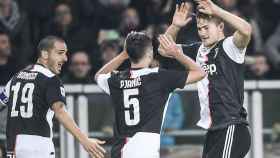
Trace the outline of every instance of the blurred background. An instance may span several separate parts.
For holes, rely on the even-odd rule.
[[[112,142],[112,126],[114,119],[110,98],[101,92],[94,84],[93,77],[97,70],[117,55],[121,51],[126,34],[133,30],[140,31],[146,31],[154,40],[154,44],[157,46],[156,37],[165,31],[171,22],[176,3],[180,3],[184,0],[0,0],[0,86],[5,85],[14,73],[35,62],[36,58],[36,47],[40,39],[48,35],[54,35],[65,39],[68,47],[68,61],[64,66],[61,78],[66,85],[68,109],[78,122],[82,129],[89,132],[89,135],[107,140],[106,148],[110,149]],[[253,28],[252,39],[247,49],[245,79],[245,103],[249,113],[249,119],[251,123],[252,133],[254,137],[252,151],[248,154],[248,158],[275,158],[280,156],[280,105],[280,0],[215,0],[216,4],[237,15],[244,18],[252,24]],[[197,128],[195,124],[199,117],[199,104],[194,84],[183,90],[175,92],[170,100],[162,138],[162,158],[201,158],[202,147],[205,131]],[[87,158],[86,154],[72,137],[65,133],[64,129],[55,124],[55,134],[54,139],[58,158]],[[199,41],[196,28],[196,21],[194,20],[180,31],[176,42],[188,44]],[[5,150],[4,141],[6,110],[0,112],[0,157]],[[234,31],[228,25],[224,31],[229,35]],[[191,0],[185,0],[191,4],[195,11],[195,6]]]

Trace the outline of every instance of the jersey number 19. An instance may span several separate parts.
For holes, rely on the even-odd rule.
[[[33,106],[32,97],[34,89],[34,84],[32,83],[28,83],[24,84],[22,90],[21,87],[21,83],[19,82],[16,83],[16,84],[11,87],[11,91],[13,91],[12,105],[11,116],[12,117],[18,117],[20,112],[21,117],[24,118],[31,118],[33,115]],[[17,103],[18,97],[18,95],[20,90],[21,89],[20,103],[18,104]],[[16,108],[17,105],[19,106],[20,111],[17,111]]]

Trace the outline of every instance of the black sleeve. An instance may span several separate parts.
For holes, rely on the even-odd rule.
[[[163,69],[159,69],[159,79],[161,82],[161,86],[165,88],[165,90],[171,92],[177,88],[184,88],[185,84],[187,79],[188,73],[187,71],[169,70]]]
[[[47,86],[46,89],[46,99],[49,106],[50,107],[52,107],[53,103],[57,102],[58,101],[62,101],[65,105],[66,103],[65,94],[65,90],[63,85],[61,81],[58,77],[54,76],[56,77],[51,78],[46,82],[48,82],[46,86]]]
[[[191,58],[195,61],[196,59],[197,54],[199,47],[201,44],[200,42],[196,42],[198,43],[194,43],[187,45],[183,44],[181,45],[184,53],[185,54]]]

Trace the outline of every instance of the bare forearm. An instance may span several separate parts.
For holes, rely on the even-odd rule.
[[[57,111],[56,110],[55,115],[58,120],[67,130],[68,131],[80,142],[81,142],[87,139],[87,136],[84,134],[82,132],[78,127],[72,118],[67,112],[66,110],[62,109],[61,109]]]
[[[177,53],[177,56],[176,54],[175,59],[179,62],[188,70],[199,70],[201,69],[199,65],[198,65],[189,57],[182,53]]]
[[[243,35],[245,36],[249,36],[251,35],[251,31],[252,29],[250,23],[249,23],[243,19],[217,6],[216,6],[214,14],[215,16],[219,17],[227,23],[229,24],[235,29]]]
[[[96,79],[99,74],[106,74],[111,72],[115,70],[127,59],[128,59],[128,57],[126,53],[125,52],[121,52],[118,56],[113,59],[108,63],[106,64],[96,73],[95,78]]]
[[[206,75],[205,71],[197,64],[190,58],[187,56],[181,53],[176,56],[177,61],[178,61],[185,66],[185,67],[188,72],[188,77],[186,81],[186,84],[194,83],[204,78]]]
[[[180,27],[178,26],[173,25],[175,24],[171,24],[168,28],[166,32],[164,33],[167,35],[171,36],[174,41],[176,41],[177,35],[180,30]]]

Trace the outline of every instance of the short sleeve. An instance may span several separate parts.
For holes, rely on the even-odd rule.
[[[53,103],[58,102],[56,101],[60,101],[66,104],[65,94],[65,90],[63,85],[61,81],[58,77],[55,76],[55,77],[49,79],[48,82],[46,89],[46,99],[49,106],[50,107],[52,107]]]
[[[188,44],[190,45],[184,44],[182,44],[180,45],[184,53],[185,54],[194,60],[196,60],[197,53],[200,45],[202,43],[194,43],[192,44]]]
[[[97,79],[97,83],[98,85],[105,93],[110,94],[109,83],[108,85],[108,80],[111,76],[111,74],[109,73],[107,74],[102,74],[98,75]]]
[[[10,91],[11,79],[6,85],[2,92],[0,94],[0,102],[4,105],[6,105],[7,104],[9,99]]]
[[[169,70],[163,69],[159,69],[159,80],[161,81],[162,87],[164,87],[170,92],[171,92],[177,88],[184,88],[185,84],[187,79],[188,73],[187,71]]]
[[[229,36],[231,37],[226,38],[223,43],[223,47],[226,53],[229,57],[230,59],[239,64],[240,64],[244,63],[246,48],[241,49],[237,47],[236,46],[233,41],[233,36]]]

